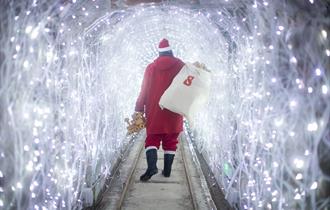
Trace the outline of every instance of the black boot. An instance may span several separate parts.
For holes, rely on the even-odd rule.
[[[164,154],[164,169],[162,173],[165,177],[170,177],[172,165],[174,158],[175,155],[173,154]]]
[[[141,174],[140,180],[145,182],[146,181],[147,181],[154,175],[158,173],[157,164],[156,166],[157,160],[157,150],[155,149],[149,149],[146,153],[146,155],[148,167],[146,171],[142,176]]]

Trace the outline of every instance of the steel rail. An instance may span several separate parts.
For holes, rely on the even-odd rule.
[[[139,153],[133,164],[134,164],[131,171],[130,172],[127,181],[121,194],[120,199],[117,206],[117,209],[122,209],[124,201],[127,195],[128,190],[130,187],[132,183],[132,179],[135,172],[140,158],[142,153],[143,153],[144,144],[141,144],[139,151]],[[192,183],[187,165],[187,162],[183,144],[179,146],[181,147],[180,148],[182,157],[181,157],[183,162],[185,174],[191,199],[192,200],[193,210],[197,210],[197,206],[196,197],[193,191]],[[181,142],[183,140],[182,136],[181,138]]]
[[[121,194],[120,199],[117,206],[117,209],[122,209],[122,206],[128,190],[130,185],[132,184],[132,178],[138,164],[138,162],[141,156],[142,151],[143,151],[144,146],[143,142],[140,147],[138,156],[137,157],[134,161],[134,166],[130,172],[130,173],[128,177],[127,182],[126,182],[123,190]]]
[[[191,176],[189,175],[189,171],[187,167],[187,162],[183,143],[181,143],[180,147],[183,163],[186,177],[190,194],[191,200],[192,200],[193,208],[195,210],[197,210],[197,203],[195,193],[194,194],[192,185]],[[181,135],[180,140],[181,142],[185,140],[185,139],[181,138],[183,137]]]

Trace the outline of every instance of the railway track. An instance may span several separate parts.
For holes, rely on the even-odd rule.
[[[158,160],[157,165],[159,170],[158,174],[154,175],[148,182],[141,182],[139,179],[140,175],[145,171],[147,167],[144,150],[144,135],[137,141],[125,160],[112,181],[107,192],[103,196],[101,204],[97,206],[97,209],[107,210],[118,209],[128,210],[167,209],[175,210],[188,209],[216,209],[208,190],[205,182],[204,177],[194,162],[187,142],[181,135],[180,143],[173,163],[171,177],[167,178],[163,177],[161,173],[163,166],[163,154],[162,149],[158,150]]]

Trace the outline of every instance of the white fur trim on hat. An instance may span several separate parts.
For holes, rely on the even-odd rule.
[[[158,51],[161,52],[170,51],[171,49],[170,45],[169,47],[162,48],[158,48]]]

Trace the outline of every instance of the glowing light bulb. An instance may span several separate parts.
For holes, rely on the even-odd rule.
[[[3,201],[4,200],[0,199],[0,207],[3,207],[4,205]]]
[[[322,92],[323,94],[327,94],[328,92],[328,87],[326,85],[322,85]]]
[[[296,200],[300,200],[301,199],[301,195],[299,193],[295,195],[294,199]]]
[[[277,127],[281,127],[283,125],[284,121],[284,119],[282,118],[276,118],[274,121],[275,126]]]
[[[21,48],[20,45],[16,45],[15,49],[16,49],[17,52],[19,52]]]
[[[43,125],[44,124],[40,121],[36,120],[34,122],[34,126],[37,127],[42,127]]]
[[[23,187],[21,183],[19,182],[18,181],[16,185],[18,189],[22,189]]]
[[[271,147],[272,149],[273,145],[272,143],[268,143],[267,142],[266,147],[270,149]]]
[[[315,71],[315,73],[318,77],[319,76],[321,75],[321,71],[318,67]]]
[[[313,183],[310,188],[312,190],[313,190],[317,189],[318,185],[318,183],[317,182],[313,182]]]
[[[26,59],[23,64],[23,66],[26,70],[29,66],[29,63]]]
[[[304,155],[307,156],[310,154],[309,150],[305,150],[305,151]]]
[[[327,56],[329,57],[330,55],[330,50],[328,49],[325,50]]]
[[[24,151],[28,152],[30,149],[31,148],[27,145],[24,145]]]
[[[313,131],[317,131],[318,127],[318,124],[315,122],[311,122],[313,123],[309,123],[307,126],[307,130],[312,132]]]
[[[37,150],[34,151],[35,156],[40,156],[40,152]]]
[[[303,175],[300,173],[298,173],[295,178],[297,180],[302,180],[303,179]]]
[[[31,171],[33,171],[33,162],[31,161],[30,160],[26,166],[26,170]]]
[[[39,33],[39,27],[37,27],[34,29],[33,30],[30,36],[32,40],[36,39],[38,37]]]
[[[278,195],[278,191],[276,190],[272,192],[272,196],[277,196]]]
[[[327,39],[327,31],[326,30],[322,30],[321,33],[323,38],[326,39]]]
[[[304,161],[300,159],[296,158],[294,160],[295,167],[298,169],[300,169],[304,167]]]
[[[297,64],[297,60],[296,57],[295,58],[294,56],[290,58],[290,62],[294,64]]]
[[[312,93],[313,92],[313,88],[312,87],[308,87],[308,93]]]
[[[297,106],[297,102],[295,100],[291,100],[290,103],[290,107],[292,107],[292,108]]]
[[[33,29],[32,26],[27,26],[25,30],[26,35],[27,34],[31,33],[32,29]]]

